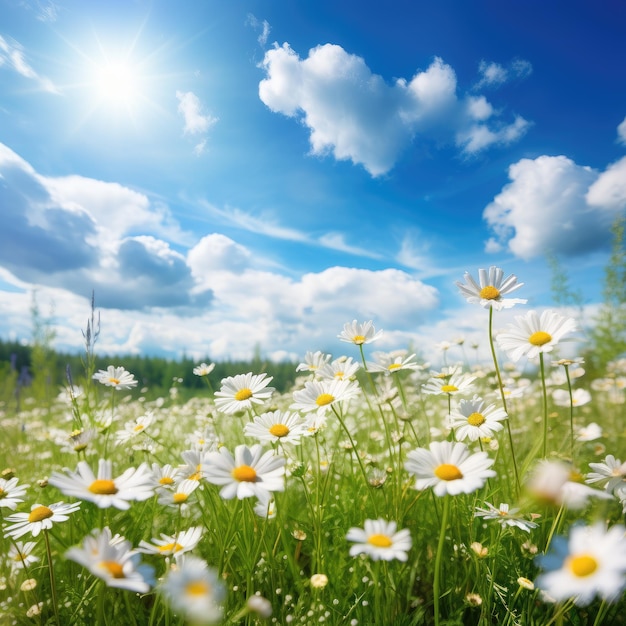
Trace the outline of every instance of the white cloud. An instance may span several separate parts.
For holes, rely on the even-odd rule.
[[[479,70],[480,78],[474,87],[474,90],[486,88],[496,88],[514,79],[523,79],[528,77],[532,72],[532,66],[530,62],[522,59],[514,59],[507,67],[495,62],[489,62],[482,60],[479,65]]]
[[[626,144],[626,116],[623,121],[618,125],[617,131],[618,137],[618,141],[623,144]]]
[[[332,154],[337,160],[349,160],[364,167],[373,176],[384,174],[392,168],[404,150],[415,140],[440,143],[455,143],[464,153],[473,153],[492,145],[509,143],[519,138],[527,128],[527,122],[518,116],[513,123],[506,124],[499,120],[493,121],[498,115],[485,98],[468,97],[458,98],[455,71],[437,57],[426,70],[417,72],[410,81],[401,78],[388,85],[380,75],[373,74],[361,57],[348,53],[339,45],[327,44],[311,49],[307,58],[302,60],[287,43],[266,52],[262,66],[267,77],[259,83],[259,98],[273,111],[291,117],[301,116],[310,133],[311,152],[315,155]]]
[[[209,114],[203,113],[203,107],[198,97],[192,92],[188,92],[176,91],[176,96],[179,102],[178,107],[178,112],[183,116],[184,122],[184,127],[183,131],[185,134],[194,135],[205,133],[219,120]]]
[[[49,93],[60,94],[59,90],[50,79],[39,75],[30,65],[27,61],[24,54],[23,48],[18,42],[14,41],[10,42],[0,35],[0,67],[6,65],[23,77],[32,80],[38,84],[40,89]]]
[[[618,208],[624,206],[626,199],[626,188],[624,183],[626,168],[626,159],[614,164],[601,174],[589,167],[581,166],[564,156],[542,156],[535,159],[523,159],[509,167],[510,181],[485,209],[483,215],[496,236],[488,241],[487,250],[494,251],[505,244],[515,256],[527,259],[552,253],[572,256],[586,253],[604,246],[609,239],[609,229]]]
[[[260,46],[265,48],[271,29],[270,24],[265,20],[260,21],[252,14],[248,14],[246,21],[246,24],[251,26],[254,29],[260,31],[257,39]]]

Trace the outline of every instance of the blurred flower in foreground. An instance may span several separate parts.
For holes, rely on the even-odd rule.
[[[213,452],[209,454],[203,468],[205,479],[210,483],[222,486],[220,494],[223,499],[230,499],[236,496],[240,499],[255,496],[261,500],[267,501],[271,492],[284,490],[285,458],[276,455],[270,450],[264,453],[260,445],[256,444],[249,448],[245,445],[240,445],[235,448],[234,457],[226,447],[222,447],[218,452]]]
[[[350,549],[350,555],[355,556],[362,553],[367,555],[374,560],[383,560],[390,561],[394,559],[405,561],[409,558],[407,554],[413,544],[408,528],[396,532],[397,526],[395,521],[388,522],[383,519],[372,520],[368,519],[364,523],[364,528],[353,527],[349,529],[346,539],[356,543]]]
[[[69,520],[69,515],[77,511],[80,507],[80,503],[66,504],[62,502],[58,502],[47,506],[40,504],[33,504],[30,513],[16,513],[7,517],[6,521],[12,524],[4,528],[4,536],[16,539],[30,532],[34,538],[39,535],[42,530],[48,530],[52,528],[55,523],[63,522]]]
[[[72,547],[65,553],[65,557],[80,564],[87,569],[95,576],[104,580],[107,586],[124,589],[140,593],[146,593],[154,583],[154,570],[152,566],[141,563],[141,555],[133,550],[130,542],[118,536],[112,537],[110,529],[106,526],[103,530],[96,529],[89,535],[84,538],[82,547]]]
[[[505,351],[510,359],[516,362],[524,355],[531,359],[535,358],[541,353],[551,352],[554,348],[565,335],[578,330],[574,318],[565,317],[551,310],[545,310],[539,315],[534,311],[529,311],[525,316],[515,316],[516,324],[510,324],[508,332],[504,331],[497,334],[496,339],[501,349]]]
[[[455,495],[462,493],[470,493],[482,487],[488,478],[496,475],[495,471],[490,469],[494,462],[485,452],[470,454],[468,447],[464,443],[444,441],[430,443],[429,449],[419,448],[408,453],[404,468],[416,478],[414,489],[423,490],[433,486],[434,495],[441,496],[446,494]]]
[[[273,379],[269,377],[264,373],[257,375],[250,373],[228,377],[221,380],[221,390],[215,393],[216,398],[215,403],[216,408],[227,415],[252,408],[253,403],[258,404],[262,404],[271,397],[275,389],[267,386]]]
[[[382,330],[376,331],[372,320],[362,323],[358,323],[355,319],[350,323],[345,323],[343,331],[337,337],[342,341],[359,345],[370,343],[380,338],[383,332]]]
[[[84,460],[78,463],[76,473],[65,468],[66,475],[54,471],[48,483],[57,488],[64,494],[94,503],[101,508],[114,507],[123,510],[130,508],[130,501],[143,501],[154,495],[152,473],[146,463],[142,463],[138,468],[129,468],[117,478],[112,478],[112,461],[99,459],[97,478]]]
[[[540,567],[546,571],[538,576],[535,582],[536,586],[557,602],[572,599],[578,606],[585,606],[591,603],[596,595],[609,602],[615,601],[620,598],[626,584],[626,528],[620,524],[606,530],[601,522],[591,526],[573,526],[568,538],[558,537],[553,538],[551,553],[536,558]]]
[[[476,282],[469,272],[465,272],[464,276],[465,284],[458,281],[455,283],[468,303],[477,303],[485,308],[492,307],[497,310],[505,308],[510,308],[517,304],[525,304],[528,300],[502,297],[520,288],[525,283],[518,283],[516,275],[511,275],[505,279],[503,270],[495,266],[491,266],[489,270],[479,269],[479,283]]]
[[[503,429],[501,421],[509,418],[503,408],[497,407],[493,404],[485,407],[484,400],[475,395],[471,400],[461,400],[456,410],[452,411],[450,417],[450,426],[455,432],[455,436],[457,440],[461,441],[467,438],[471,441],[475,441],[481,438],[488,437],[492,437],[494,433]]]
[[[160,588],[167,601],[173,610],[182,614],[193,624],[201,624],[214,623],[221,620],[222,614],[221,602],[225,599],[225,590],[215,571],[207,566],[206,562],[195,556],[185,555],[175,568],[170,569]]]
[[[137,386],[137,380],[135,380],[134,375],[126,371],[124,367],[116,367],[111,365],[105,370],[100,370],[92,376],[93,378],[105,386],[109,386],[119,390],[128,389]]]
[[[537,527],[536,523],[525,519],[518,515],[519,509],[516,508],[510,509],[508,504],[502,502],[498,508],[487,502],[485,502],[487,509],[476,507],[474,517],[481,517],[487,520],[496,520],[504,527],[508,526],[512,527],[516,527],[528,532],[533,528]]]
[[[22,497],[30,485],[26,484],[18,485],[18,477],[14,477],[7,480],[0,477],[0,508],[8,508],[12,510],[16,509],[18,504],[24,501]]]

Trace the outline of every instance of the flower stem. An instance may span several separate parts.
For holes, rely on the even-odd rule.
[[[43,528],[44,541],[45,541],[50,581],[51,589],[51,596],[55,618],[57,625],[61,626],[61,623],[58,611],[58,603],[55,580],[51,549],[50,544],[48,530]]]
[[[545,378],[545,374],[544,355],[541,351],[539,355],[540,359],[540,372],[542,385],[543,405],[543,458],[547,457],[548,424],[547,392]]]
[[[443,501],[443,508],[438,545],[435,560],[435,566],[433,588],[435,626],[440,626],[440,598],[441,594],[440,587],[442,571],[442,555],[445,542],[445,537],[448,521],[450,502],[450,496],[446,494]]]
[[[567,381],[569,397],[570,405],[570,416],[569,414],[570,422],[570,455],[573,463],[574,455],[574,434],[573,417],[574,409],[572,388],[568,365],[566,363],[564,366]]]

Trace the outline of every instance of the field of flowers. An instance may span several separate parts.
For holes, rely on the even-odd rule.
[[[379,352],[374,346],[381,333],[371,321],[346,323],[339,336],[346,344],[346,355],[307,352],[294,389],[280,394],[271,387],[272,374],[248,372],[213,381],[213,365],[203,363],[179,376],[202,376],[208,392],[183,402],[173,387],[169,396],[147,401],[132,373],[117,365],[94,372],[93,353],[98,334],[93,312],[85,333],[85,373],[68,372],[68,384],[51,407],[0,405],[0,513],[0,624],[115,625],[237,624],[460,625],[626,624],[626,489],[625,434],[626,358],[610,363],[603,378],[587,380],[582,359],[560,357],[560,344],[578,333],[577,321],[554,311],[525,311],[525,300],[509,297],[523,285],[494,266],[457,284],[468,305],[485,308],[485,343],[494,358],[487,363],[474,362],[461,342],[446,352],[447,365],[437,371],[405,350]],[[520,310],[513,324],[499,325],[498,312],[514,306]]]

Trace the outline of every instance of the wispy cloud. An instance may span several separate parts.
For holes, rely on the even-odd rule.
[[[185,135],[198,136],[205,134],[213,126],[219,121],[218,118],[204,112],[202,104],[197,95],[190,91],[186,92],[176,91],[176,97],[179,101],[178,108],[178,112],[183,116],[184,124],[183,131]],[[202,137],[194,148],[194,152],[198,157],[205,152],[207,141],[206,137]]]
[[[264,48],[267,42],[271,29],[270,24],[265,20],[260,20],[256,18],[253,14],[249,13],[246,19],[246,24],[251,26],[254,29],[260,32],[257,39],[260,46]]]
[[[25,78],[33,81],[38,85],[40,89],[46,92],[60,95],[60,91],[51,80],[37,73],[27,61],[25,55],[23,47],[17,42],[13,40],[9,41],[0,35],[0,67],[6,66]]]
[[[307,58],[303,59],[286,43],[266,52],[262,66],[267,76],[259,84],[259,97],[272,111],[300,119],[310,132],[311,153],[317,155],[331,154],[338,160],[349,160],[364,167],[373,176],[379,176],[389,171],[412,142],[421,141],[435,145],[456,144],[464,154],[473,154],[491,146],[508,144],[519,139],[528,128],[528,122],[518,115],[512,122],[505,122],[487,100],[458,94],[456,75],[452,67],[436,57],[427,69],[418,71],[409,81],[401,78],[389,84],[379,75],[372,73],[362,57],[347,53],[341,46],[330,44],[320,45],[310,50]]]
[[[496,88],[512,80],[518,80],[527,78],[532,72],[532,64],[526,60],[520,59],[515,59],[506,66],[495,62],[489,62],[482,60],[479,65],[480,80],[474,85],[473,89],[478,90],[486,88]]]

